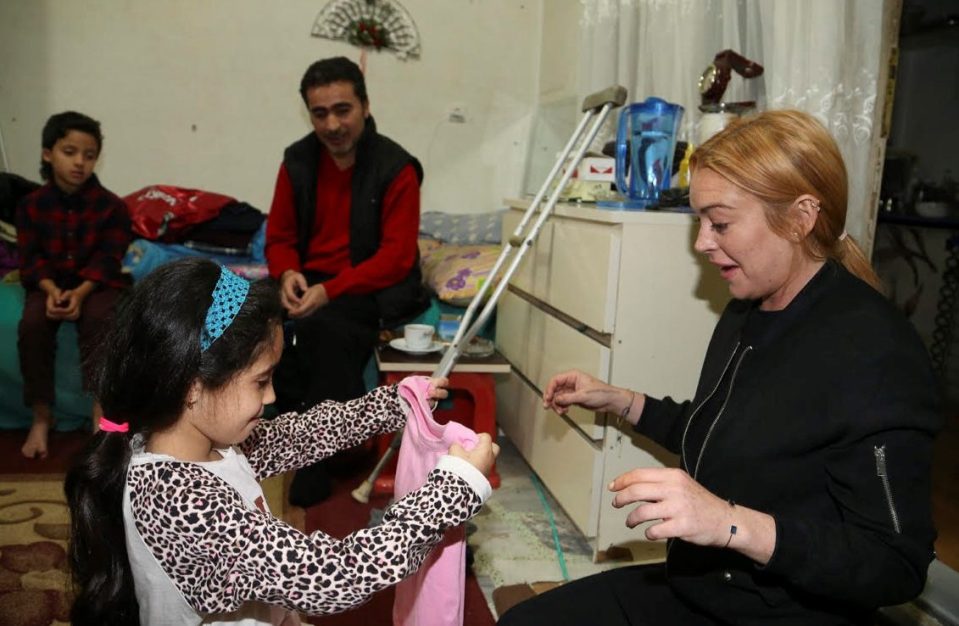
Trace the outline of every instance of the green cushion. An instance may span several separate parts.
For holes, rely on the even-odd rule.
[[[32,420],[32,411],[23,404],[22,381],[17,346],[17,328],[22,314],[24,299],[24,291],[21,284],[0,283],[0,345],[4,346],[0,351],[0,428],[28,428]],[[57,337],[57,355],[55,365],[55,401],[54,412],[57,430],[74,430],[88,427],[92,408],[92,397],[83,391],[77,335],[76,323],[67,322],[61,324]]]

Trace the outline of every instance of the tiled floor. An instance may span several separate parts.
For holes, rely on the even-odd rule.
[[[497,615],[493,592],[500,587],[523,583],[536,587],[543,582],[545,588],[568,579],[575,579],[630,562],[593,564],[591,546],[549,494],[538,491],[530,468],[506,438],[500,437],[501,452],[497,463],[503,482],[483,511],[470,524],[468,542],[474,553],[474,571],[493,614]],[[940,560],[955,568],[959,567],[959,482],[959,456],[954,452],[959,444],[959,420],[954,420],[937,443],[935,477],[934,512],[940,533],[937,549]],[[884,609],[880,620],[884,626],[938,626],[944,623],[929,615],[913,603]],[[550,513],[555,520],[556,540],[549,521]]]
[[[593,548],[552,497],[534,482],[533,473],[508,439],[500,436],[501,451],[496,463],[502,482],[484,509],[468,526],[468,542],[474,554],[474,571],[493,612],[493,591],[499,587],[521,583],[558,582],[578,578],[627,563],[623,562],[592,563]]]
[[[492,592],[499,587],[521,583],[560,582],[567,578],[577,578],[626,563],[592,563],[592,547],[572,523],[548,492],[538,490],[529,468],[509,441],[500,437],[502,451],[497,463],[503,483],[482,513],[470,523],[468,541],[474,553],[474,569],[488,603],[495,614]],[[939,538],[936,545],[940,560],[954,569],[959,569],[959,453],[959,419],[952,418],[937,442],[935,453],[933,507]],[[0,431],[0,473],[31,473],[64,472],[70,457],[87,441],[84,433],[55,433],[51,441],[51,456],[45,461],[30,461],[19,456],[20,447],[25,431]],[[559,546],[558,551],[549,517],[552,513]]]

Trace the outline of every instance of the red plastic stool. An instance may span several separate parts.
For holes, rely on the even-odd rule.
[[[496,435],[495,404],[495,382],[492,374],[467,372],[463,373],[452,372],[448,376],[453,406],[448,409],[440,409],[434,412],[434,419],[441,424],[450,421],[457,421],[469,427],[477,433],[488,433],[495,441]],[[396,465],[395,456],[374,482],[373,493],[380,495],[393,493]],[[380,455],[384,454],[389,447],[393,437],[393,433],[376,436],[376,446]],[[410,372],[384,372],[383,376],[385,384],[395,384],[411,374]],[[500,478],[494,464],[488,479],[493,488],[500,487]],[[455,391],[462,391],[466,394],[452,393]]]

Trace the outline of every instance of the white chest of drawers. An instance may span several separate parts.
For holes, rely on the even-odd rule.
[[[631,549],[636,557],[661,555],[662,545],[645,543],[642,531],[624,526],[629,509],[615,510],[605,486],[618,475],[633,468],[676,463],[673,457],[652,443],[616,426],[616,417],[575,409],[565,418],[542,408],[541,393],[552,374],[575,367],[617,386],[684,400],[692,396],[711,331],[729,295],[716,270],[694,251],[695,223],[692,215],[683,213],[610,211],[571,203],[556,206],[498,304],[496,344],[512,365],[513,372],[497,386],[497,413],[499,424],[580,530],[593,541],[595,557],[600,558],[613,546]],[[512,209],[504,218],[504,239],[511,235],[529,201],[507,200]]]

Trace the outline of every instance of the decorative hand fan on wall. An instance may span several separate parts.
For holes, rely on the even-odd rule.
[[[312,29],[312,36],[345,41],[362,48],[385,49],[392,50],[401,59],[418,58],[420,54],[420,42],[417,28],[409,13],[399,3],[392,0],[331,0],[318,14]]]

